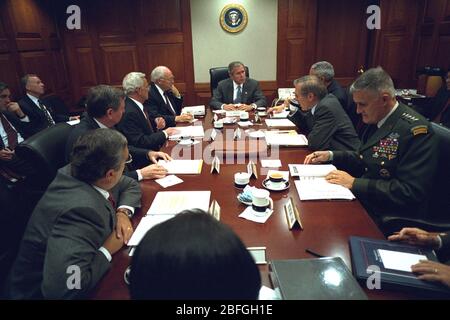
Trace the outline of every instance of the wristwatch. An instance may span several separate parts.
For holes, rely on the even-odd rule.
[[[125,214],[128,218],[131,218],[133,215],[133,213],[131,212],[132,211],[126,208],[119,208],[116,210],[116,214],[120,213],[120,212]]]

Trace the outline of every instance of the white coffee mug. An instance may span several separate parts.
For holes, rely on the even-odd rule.
[[[239,172],[234,175],[234,182],[236,187],[240,188],[244,188],[249,182],[250,178],[250,174],[246,172]]]
[[[223,121],[217,120],[219,121],[214,121],[214,128],[218,129],[222,129],[223,127]]]
[[[273,201],[270,197],[270,192],[264,189],[257,189],[252,191],[252,207],[255,215],[264,215],[266,211],[267,208],[273,209]]]
[[[249,113],[244,111],[245,112],[241,112],[240,116],[240,120],[243,121],[247,121],[249,118]]]

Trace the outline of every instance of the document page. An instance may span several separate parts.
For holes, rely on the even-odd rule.
[[[293,122],[288,119],[266,119],[265,121],[268,127],[296,127],[296,126]]]
[[[280,112],[276,113],[273,113],[272,116],[273,119],[282,119],[287,118],[290,112],[291,111],[288,110]]]
[[[308,142],[307,138],[302,134],[299,134],[292,130],[290,132],[286,132],[268,131],[265,132],[265,137],[267,145],[271,145],[292,146],[307,146]]]
[[[149,230],[158,224],[170,219],[174,217],[176,215],[172,215],[168,214],[169,215],[149,215],[145,216],[140,220],[139,224],[133,234],[128,243],[128,246],[137,246],[147,232]]]
[[[324,177],[329,173],[334,170],[338,170],[337,169],[334,165],[330,164],[315,165],[293,164],[288,164],[289,169],[291,174],[291,176],[310,177]]]
[[[315,177],[304,177],[295,181],[296,188],[299,196],[300,200],[311,200],[334,199],[352,200],[356,198],[355,197],[352,192],[348,189],[342,186],[335,184],[328,183],[325,178]]]
[[[208,212],[209,206],[211,191],[162,191],[158,192],[149,209],[146,215],[177,214],[184,210],[198,208]]]
[[[189,114],[198,115],[205,115],[205,105],[200,105],[196,106],[188,106],[183,108],[181,113],[184,114],[191,113]]]
[[[168,161],[164,160],[160,160],[159,159],[158,164],[162,166],[168,170],[168,174],[200,174],[202,169],[203,162],[204,161],[200,159],[198,160],[172,160]]]
[[[171,136],[170,135],[169,140],[178,140],[182,138],[183,137],[200,138],[204,137],[204,130],[202,125],[194,125],[190,126],[180,127],[175,127],[175,129],[179,131],[179,133]]]
[[[395,251],[379,249],[378,252],[381,258],[384,268],[389,269],[402,271],[411,272],[411,266],[418,263],[421,260],[428,260],[428,258],[424,255],[415,254]]]

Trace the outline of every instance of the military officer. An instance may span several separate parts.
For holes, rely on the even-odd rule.
[[[317,151],[307,156],[305,160],[306,164],[332,161],[339,168],[346,171],[337,170],[330,173],[326,176],[328,182],[341,185],[351,190],[377,222],[384,216],[391,215],[420,218],[426,213],[431,188],[437,165],[437,149],[436,140],[429,122],[422,116],[406,106],[397,102],[395,98],[395,91],[392,79],[382,68],[378,67],[369,70],[362,74],[353,84],[350,89],[357,107],[357,113],[361,114],[363,122],[369,125],[363,134],[361,146],[357,152],[345,151]]]

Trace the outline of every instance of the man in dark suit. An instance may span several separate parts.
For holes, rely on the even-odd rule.
[[[167,140],[169,136],[174,134],[178,131],[173,128],[169,128],[159,131],[154,130],[148,111],[143,104],[148,98],[149,91],[148,86],[148,82],[144,74],[139,72],[131,72],[124,77],[123,82],[123,87],[127,96],[125,99],[125,113],[116,127],[128,138],[129,145],[139,148],[154,150],[159,150]]]
[[[259,84],[256,80],[250,78],[246,79],[245,67],[242,62],[235,61],[230,63],[228,67],[228,72],[231,78],[220,81],[217,87],[214,91],[210,104],[211,108],[217,110],[221,109],[228,110],[238,110],[249,111],[257,108],[258,107],[266,107],[266,99],[261,90]]]
[[[69,160],[73,146],[78,138],[87,131],[102,128],[111,128],[115,129],[115,125],[120,121],[125,110],[124,97],[123,91],[107,85],[100,85],[90,89],[86,103],[87,113],[75,127],[71,132],[66,144],[66,159]],[[129,151],[133,158],[132,168],[141,168],[136,170],[128,170],[123,174],[139,181],[146,179],[155,179],[162,178],[167,174],[167,170],[162,166],[155,164],[148,165],[151,162],[155,163],[157,158],[161,158],[165,160],[171,160],[170,156],[163,152],[158,152],[146,149],[129,146]]]
[[[328,92],[334,95],[339,101],[344,110],[347,106],[347,95],[345,91],[334,78],[335,73],[334,68],[332,64],[326,61],[320,61],[313,64],[310,69],[309,73],[310,75],[318,77],[321,82],[326,86]]]
[[[395,97],[395,90],[392,79],[382,68],[378,67],[369,70],[362,74],[353,84],[351,89],[358,113],[362,115],[362,119],[368,126],[363,135],[362,144],[358,151],[318,151],[306,156],[305,163],[317,163],[330,161],[346,171],[337,170],[330,173],[326,178],[331,183],[338,184],[350,189],[363,204],[374,220],[378,222],[381,217],[390,215],[420,218],[426,215],[430,198],[430,192],[436,172],[438,157],[437,142],[429,122],[425,118],[406,106],[398,103]]]
[[[151,79],[152,83],[150,87],[149,98],[143,105],[148,106],[148,111],[151,119],[155,121],[157,129],[163,129],[167,127],[175,127],[177,122],[188,122],[192,120],[193,116],[189,114],[185,114],[181,115],[181,111],[183,102],[183,98],[174,84],[174,76],[170,69],[164,66],[157,66],[151,73]]]
[[[78,116],[70,117],[54,113],[49,106],[45,106],[39,98],[45,93],[45,85],[37,75],[33,74],[26,74],[21,80],[22,85],[26,91],[26,95],[18,102],[23,111],[30,119],[33,134],[43,130],[44,129],[51,126],[57,122],[61,122],[78,119]]]
[[[328,94],[325,87],[316,76],[305,76],[294,81],[296,98],[300,105],[301,110],[295,112],[288,117],[302,130],[306,133],[308,140],[308,147],[312,150],[346,150],[357,151],[360,145],[360,141],[349,118],[334,95]]]
[[[127,243],[133,231],[129,216],[140,204],[141,192],[138,183],[132,179],[121,175],[129,158],[126,138],[116,130],[98,129],[86,133],[79,139],[74,147],[74,155],[70,164],[58,171],[57,175],[35,208],[26,229],[17,258],[12,268],[7,292],[11,299],[68,299],[85,298],[109,269],[112,256]]]
[[[33,171],[28,164],[17,157],[14,151],[15,147],[26,138],[31,135],[32,129],[30,125],[29,117],[24,114],[18,103],[11,101],[11,94],[8,86],[4,83],[0,82],[0,160],[0,179],[6,179],[6,183],[13,182]]]
[[[426,281],[439,282],[448,287],[450,287],[450,259],[450,236],[450,232],[434,233],[429,232],[416,228],[404,228],[396,234],[392,235],[388,238],[391,241],[398,241],[417,246],[420,246],[435,250],[443,263],[436,262],[427,260],[419,262],[411,267],[413,272],[418,274],[418,278]]]

